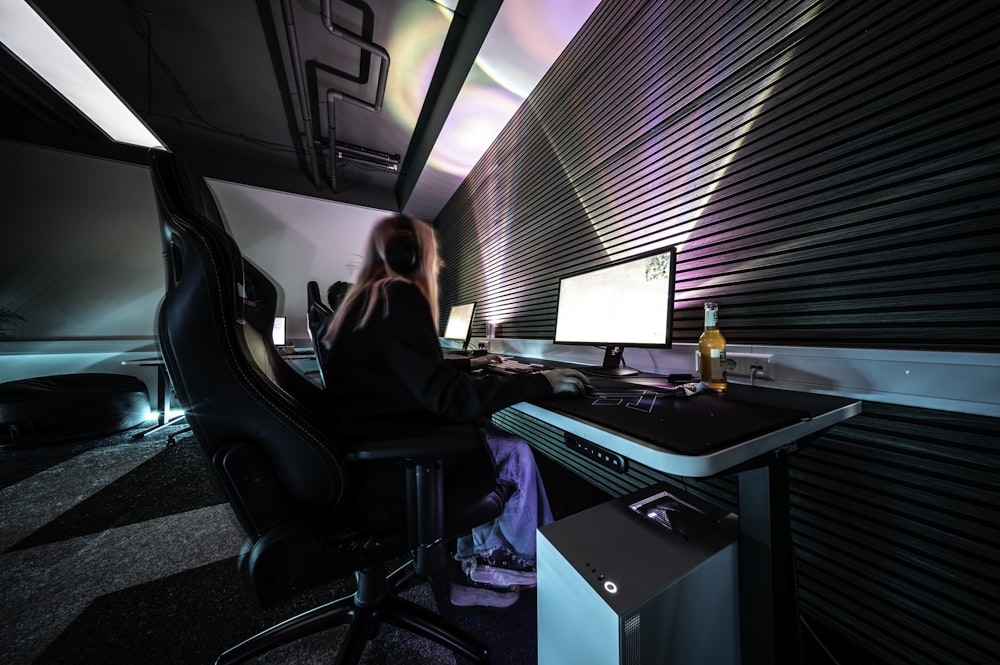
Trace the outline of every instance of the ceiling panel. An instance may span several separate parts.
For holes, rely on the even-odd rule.
[[[465,174],[596,5],[596,0],[439,0],[327,0],[238,0],[33,0],[33,4],[170,149],[183,154],[207,177],[385,209],[397,209],[433,219],[460,183]],[[144,150],[113,144],[5,51],[0,54],[0,137],[114,159],[145,163]],[[336,145],[330,150],[331,124]],[[531,32],[543,29],[546,40]]]

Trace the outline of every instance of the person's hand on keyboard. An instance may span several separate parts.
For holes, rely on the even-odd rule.
[[[553,389],[555,395],[564,394],[575,396],[584,395],[588,382],[586,378],[580,371],[566,368],[556,368],[540,372],[546,377]]]
[[[500,363],[503,359],[497,354],[485,354],[487,355],[477,356],[470,358],[470,369],[474,371],[480,369],[487,367],[489,365],[494,365]]]

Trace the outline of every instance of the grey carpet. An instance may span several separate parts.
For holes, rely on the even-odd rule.
[[[314,590],[278,607],[259,609],[247,583],[238,575],[236,562],[244,536],[196,441],[188,434],[168,445],[168,436],[184,429],[176,425],[133,440],[142,427],[98,440],[44,446],[0,449],[0,660],[4,665],[38,663],[212,663],[221,651],[284,619],[353,591],[353,577]],[[488,644],[493,665],[530,665],[536,661],[535,593],[527,590],[512,608],[456,608],[447,602],[447,582],[419,584],[406,592],[408,599],[439,612]],[[366,648],[365,664],[436,665],[465,662],[439,645],[387,625]],[[330,663],[346,628],[335,628],[262,655],[254,662],[291,664]],[[570,495],[592,502],[603,498],[583,487]],[[553,507],[559,512],[584,507],[577,505]],[[567,477],[550,482],[579,482]]]
[[[1,452],[0,527],[0,663],[211,663],[223,649],[278,621],[353,591],[353,578],[308,593],[282,606],[261,610],[237,573],[236,558],[243,543],[243,533],[190,435],[169,446],[166,434],[182,429],[178,426],[135,441],[129,432],[95,442],[35,449],[5,449]],[[367,647],[365,663],[455,663],[455,657],[444,648],[388,627]],[[345,628],[338,628],[278,649],[254,661],[261,663],[329,663]],[[434,610],[437,603],[428,583],[409,589],[404,596]]]

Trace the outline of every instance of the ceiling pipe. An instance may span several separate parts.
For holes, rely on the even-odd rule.
[[[357,145],[336,140],[336,124],[334,91],[328,91],[328,135],[331,160],[335,158],[363,162],[367,164],[381,167],[388,171],[396,171],[400,158],[400,154],[393,154]]]
[[[332,89],[326,91],[329,108],[330,186],[336,194],[337,188],[336,167],[335,112],[333,106],[334,100],[342,100],[377,113],[382,109],[389,65],[389,54],[383,47],[341,29],[332,22],[331,0],[323,0],[321,7],[324,26],[332,35],[345,40],[382,60],[380,67],[374,102],[369,102],[344,92]],[[299,99],[299,109],[304,135],[303,141],[309,175],[317,189],[323,188],[323,177],[320,172],[319,163],[322,158],[322,150],[317,142],[305,82],[304,68],[298,43],[291,0],[280,0],[293,76]]]
[[[287,42],[292,61],[292,68],[296,88],[298,92],[300,113],[303,125],[304,138],[303,143],[310,176],[317,189],[322,189],[323,181],[319,171],[317,151],[313,138],[314,134],[312,120],[309,108],[309,102],[304,83],[305,79],[294,22],[291,0],[282,0],[281,5],[283,20],[285,25]]]
[[[337,174],[337,160],[342,159],[350,161],[360,162],[389,170],[395,170],[398,160],[398,154],[392,162],[392,156],[350,144],[344,144],[336,142],[335,102],[341,100],[366,109],[374,113],[381,112],[383,104],[390,61],[388,52],[381,46],[340,28],[332,22],[331,0],[321,0],[321,13],[324,26],[331,35],[343,39],[356,46],[364,53],[373,55],[381,60],[374,101],[370,102],[342,91],[331,88],[327,90],[328,122],[328,132],[330,185],[336,194],[338,185]]]
[[[362,50],[375,56],[382,60],[379,70],[379,74],[374,102],[370,102],[340,91],[332,89],[327,92],[328,98],[339,99],[365,108],[375,113],[379,113],[382,109],[390,61],[388,52],[382,47],[372,42],[340,28],[333,23],[331,9],[331,0],[322,0],[321,11],[324,26],[333,36],[343,39],[356,46]]]

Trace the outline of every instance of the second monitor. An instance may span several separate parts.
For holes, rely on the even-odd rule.
[[[275,346],[281,347],[286,345],[286,316],[275,316],[273,323],[272,334],[272,339]]]
[[[676,254],[676,247],[666,247],[560,279],[556,315],[555,343],[602,346],[606,349],[604,364],[587,370],[593,373],[615,376],[634,374],[639,372],[624,365],[622,353],[625,346],[671,348]]]
[[[476,307],[476,302],[452,306],[447,320],[444,335],[444,339],[454,342],[460,342],[462,351],[466,350],[471,337],[472,325]]]

